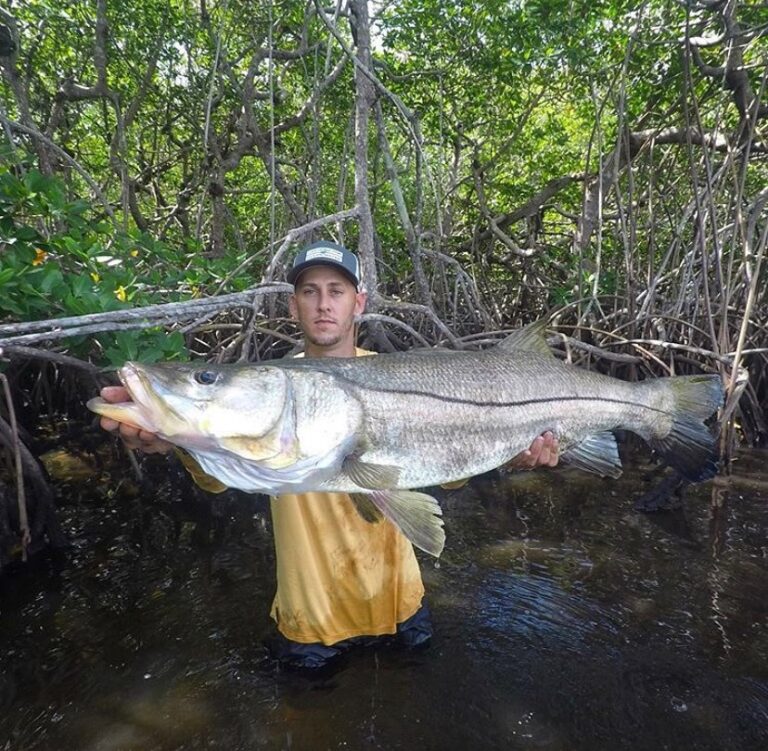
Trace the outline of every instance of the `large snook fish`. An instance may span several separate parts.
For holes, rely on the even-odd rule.
[[[445,543],[439,505],[431,496],[410,490],[460,480],[504,465],[549,429],[559,438],[563,460],[602,475],[617,476],[622,472],[613,430],[624,428],[641,436],[691,482],[706,479],[716,472],[715,438],[704,422],[722,405],[723,389],[719,375],[680,376],[629,383],[562,363],[547,350],[543,339],[533,329],[520,331],[495,348],[478,352],[421,351],[356,358],[288,359],[258,364],[124,364],[118,375],[134,401],[112,405],[97,397],[87,403],[94,412],[151,431],[192,454],[204,471],[229,487],[270,494],[328,491],[349,492],[363,517],[373,522],[385,516],[397,524],[415,545],[437,556]]]

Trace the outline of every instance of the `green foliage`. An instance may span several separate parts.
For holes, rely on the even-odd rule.
[[[355,205],[355,71],[338,42],[355,47],[354,19],[341,10],[332,35],[314,4],[292,0],[191,4],[185,0],[137,0],[127,14],[124,3],[106,0],[105,81],[111,96],[92,95],[99,82],[95,4],[89,0],[30,0],[12,5],[19,41],[15,73],[0,78],[3,112],[21,124],[30,119],[94,179],[114,212],[119,230],[105,218],[90,186],[66,159],[51,159],[56,180],[34,170],[36,139],[14,131],[30,152],[21,168],[0,173],[0,318],[27,319],[67,316],[190,298],[218,289],[241,290],[267,266],[270,243],[302,223]],[[707,170],[701,170],[702,150],[675,143],[646,148],[606,191],[598,242],[573,254],[586,189],[627,132],[698,128],[736,137],[739,115],[722,76],[702,73],[682,39],[687,34],[712,41],[698,50],[713,71],[738,53],[755,92],[764,89],[765,25],[755,4],[632,3],[627,0],[401,0],[368,6],[375,18],[372,38],[375,77],[413,113],[423,140],[415,144],[413,126],[383,90],[377,91],[400,190],[425,247],[454,256],[487,294],[516,287],[537,276],[539,303],[560,305],[584,290],[620,296],[632,263],[624,264],[627,247],[650,275],[671,247],[689,247],[696,230],[680,226],[680,217],[700,190],[688,177],[718,172],[723,155],[712,152]],[[381,282],[408,292],[412,267],[407,240],[373,126],[369,135],[369,192],[379,244]],[[151,353],[183,352],[182,344],[152,330],[72,343],[80,352],[111,360],[129,357],[139,343]],[[504,232],[522,247],[535,246],[529,260],[510,256],[501,242],[489,238],[486,213],[507,217],[558,178],[583,175],[560,190],[540,209],[538,230],[529,217],[504,223]],[[746,196],[758,193],[766,182],[765,166],[754,158],[738,177]],[[599,251],[599,278],[583,275],[579,263]],[[733,40],[718,42],[727,10],[733,9]],[[343,239],[354,245],[356,226],[348,221]],[[0,144],[0,165],[18,159]],[[427,274],[441,275],[444,268],[426,259]],[[274,146],[277,175],[273,182],[268,151]],[[346,64],[332,84],[326,77],[346,58]],[[481,181],[486,207],[481,206],[476,179]],[[247,259],[247,272],[230,275]],[[728,217],[712,226],[734,224]],[[271,42],[276,55],[263,54]],[[736,197],[728,205],[750,202]]]
[[[224,269],[209,264],[191,247],[186,254],[187,265],[179,265],[180,251],[139,232],[127,233],[116,231],[111,224],[97,217],[85,201],[68,201],[62,180],[44,175],[33,169],[20,174],[6,168],[0,175],[0,320],[36,320],[82,315],[170,301],[200,294],[206,286],[216,283]],[[97,357],[104,356],[113,364],[140,355],[143,360],[178,358],[186,353],[182,335],[157,330],[98,335],[96,342],[85,338],[71,346],[76,353]]]
[[[179,332],[173,332],[169,334],[164,330],[159,328],[139,332],[133,331],[122,331],[107,335],[98,335],[96,338],[103,348],[103,355],[111,365],[119,366],[129,360],[139,360],[143,362],[155,362],[176,359],[187,359],[187,353],[183,335]]]
[[[116,307],[118,302],[114,295],[96,287],[91,278],[98,266],[96,259],[104,250],[106,239],[105,228],[97,223],[91,226],[86,218],[87,204],[81,201],[67,201],[61,181],[31,170],[19,176],[7,170],[0,173],[0,241],[3,249],[0,255],[0,279],[3,285],[3,294],[0,298],[0,311],[22,319],[33,319],[95,312]]]

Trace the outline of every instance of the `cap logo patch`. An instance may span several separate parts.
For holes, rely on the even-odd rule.
[[[318,248],[313,248],[306,251],[305,261],[307,261],[318,258],[326,258],[337,263],[343,264],[343,256],[342,252],[336,249],[324,247],[320,247]]]

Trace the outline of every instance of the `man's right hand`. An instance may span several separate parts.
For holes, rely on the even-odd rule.
[[[552,431],[548,431],[534,439],[530,447],[512,459],[504,468],[508,470],[521,470],[534,469],[538,467],[555,467],[559,460],[559,443]]]
[[[127,423],[123,423],[104,416],[99,419],[101,427],[110,432],[116,432],[124,441],[129,448],[141,450],[146,453],[167,453],[172,450],[173,445],[159,437],[154,433],[141,429]],[[110,403],[117,403],[129,401],[131,397],[123,386],[107,386],[100,391],[101,398]]]

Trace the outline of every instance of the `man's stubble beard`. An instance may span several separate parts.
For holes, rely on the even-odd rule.
[[[347,327],[340,331],[324,333],[314,333],[306,331],[304,333],[305,339],[314,346],[327,348],[334,347],[344,341],[353,327],[354,323],[350,323]]]
[[[305,334],[305,339],[314,346],[325,347],[330,347],[335,346],[340,343],[343,337],[341,334],[331,334],[316,336]]]

